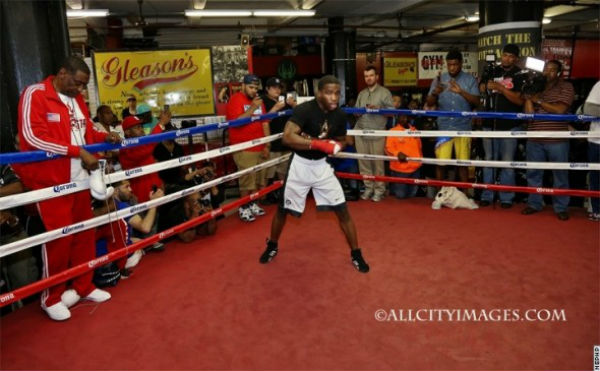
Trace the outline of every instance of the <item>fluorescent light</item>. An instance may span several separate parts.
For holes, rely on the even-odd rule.
[[[217,10],[198,10],[186,9],[185,12],[185,16],[190,17],[247,17],[252,16],[252,12],[249,10],[229,10],[225,9]]]
[[[310,17],[314,16],[316,12],[313,10],[297,10],[291,9],[293,10],[256,10],[252,12],[255,17]]]
[[[544,17],[542,20],[542,24],[548,24],[552,22],[552,19],[550,18]]]
[[[479,15],[473,15],[471,16],[466,16],[465,19],[467,22],[475,22],[479,21]]]
[[[66,11],[67,15],[68,18],[81,17],[107,17],[110,10],[106,9],[82,9],[80,10],[68,10]]]

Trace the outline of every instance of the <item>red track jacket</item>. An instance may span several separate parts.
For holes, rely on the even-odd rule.
[[[67,107],[60,99],[52,84],[54,76],[49,76],[44,82],[28,86],[21,95],[18,110],[18,132],[21,151],[28,151],[41,150],[66,156],[54,160],[21,164],[14,168],[25,185],[32,190],[70,182],[70,165],[71,157],[78,157],[80,153],[80,147],[71,144],[71,128],[69,112]],[[86,144],[90,144],[104,141],[107,135],[96,130],[89,116],[89,111],[81,94],[76,97],[77,104],[87,120],[85,138]]]

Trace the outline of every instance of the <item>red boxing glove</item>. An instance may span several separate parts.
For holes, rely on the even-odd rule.
[[[310,145],[310,149],[318,150],[327,154],[335,154],[340,151],[342,147],[340,143],[336,141],[332,140],[320,140],[312,139]]]

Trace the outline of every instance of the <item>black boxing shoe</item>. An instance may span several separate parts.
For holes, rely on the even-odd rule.
[[[365,261],[362,256],[360,248],[355,250],[351,250],[351,252],[352,262],[355,268],[360,272],[365,273],[369,272],[369,266]]]
[[[277,243],[271,241],[267,239],[267,246],[265,250],[261,256],[260,255],[259,261],[261,264],[265,264],[271,261],[277,255],[278,251]]]

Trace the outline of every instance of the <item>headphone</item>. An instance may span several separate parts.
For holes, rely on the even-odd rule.
[[[562,74],[563,66],[561,62],[557,60],[552,60],[547,63],[550,63],[555,64],[557,67],[557,75],[559,78]]]

